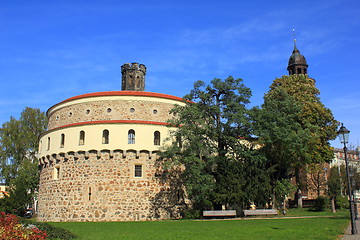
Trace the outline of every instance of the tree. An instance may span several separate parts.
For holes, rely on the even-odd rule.
[[[330,168],[327,184],[328,184],[328,194],[330,198],[331,202],[331,204],[332,212],[336,212],[335,203],[336,198],[340,196],[341,196],[341,178],[339,170],[339,168],[335,167],[334,167]]]
[[[210,86],[201,81],[196,82],[192,91],[184,97],[186,106],[177,106],[171,111],[177,117],[170,121],[171,126],[176,126],[177,130],[172,133],[173,144],[164,149],[163,157],[167,160],[165,164],[182,165],[184,169],[180,177],[183,181],[189,198],[196,209],[205,209],[218,208],[222,205],[230,206],[232,204],[249,204],[250,198],[257,201],[267,201],[269,194],[266,194],[267,176],[265,159],[260,155],[248,144],[241,143],[240,137],[250,140],[250,133],[247,104],[251,95],[250,89],[244,86],[241,79],[236,79],[229,77],[224,80],[216,79],[212,80]],[[247,192],[244,188],[250,188],[252,186],[251,191]]]
[[[274,89],[283,89],[291,96],[292,96],[297,103],[301,108],[300,117],[299,122],[304,129],[306,128],[310,130],[310,135],[311,141],[308,142],[308,153],[310,156],[310,162],[315,163],[322,163],[327,162],[333,159],[333,149],[330,145],[329,140],[335,139],[337,135],[336,131],[338,126],[338,122],[334,118],[330,109],[326,108],[320,100],[319,96],[320,92],[315,85],[315,80],[308,77],[307,75],[300,74],[298,75],[284,76],[279,79],[275,79],[273,83],[270,87],[269,95],[271,95]]]
[[[326,177],[326,170],[327,170],[324,165],[325,164],[310,164],[306,167],[306,171],[308,176],[308,188],[316,192],[318,197],[323,193],[321,192],[325,192],[327,184]]]
[[[310,78],[306,75],[299,74],[299,75],[284,76],[274,80],[269,91],[264,98],[264,103],[261,109],[254,109],[254,127],[260,143],[264,145],[263,150],[273,166],[274,165],[278,167],[274,173],[273,180],[279,180],[295,176],[299,190],[304,183],[300,181],[300,170],[309,164],[322,163],[330,161],[333,157],[333,150],[328,141],[336,138],[336,130],[338,123],[334,118],[331,111],[322,104],[319,97],[319,91],[315,86],[315,80]]]
[[[38,150],[38,137],[46,130],[47,122],[45,114],[38,109],[35,109],[27,107],[21,114],[20,120],[11,117],[9,122],[4,123],[0,131],[0,168],[1,177],[9,187],[10,197],[9,201],[4,200],[3,202],[11,203],[11,208],[14,209],[19,210],[31,202],[39,181],[37,152]]]

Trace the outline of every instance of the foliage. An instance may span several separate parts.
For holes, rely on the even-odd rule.
[[[326,108],[320,100],[319,96],[320,92],[315,86],[315,80],[310,78],[306,75],[299,75],[283,76],[282,78],[274,80],[273,84],[270,87],[269,95],[271,91],[278,88],[284,89],[290,96],[294,97],[295,101],[301,106],[301,113],[299,122],[302,126],[308,128],[311,132],[310,136],[313,140],[309,142],[308,149],[308,153],[311,157],[311,162],[318,163],[322,163],[326,161],[330,161],[333,157],[333,150],[329,142],[337,137],[336,131],[338,123],[334,118],[330,109]]]
[[[77,238],[77,236],[68,230],[63,228],[54,226],[48,223],[42,222],[36,222],[28,220],[23,219],[21,222],[26,226],[28,225],[32,225],[37,227],[40,230],[47,233],[47,237],[51,239],[57,239],[68,240]]]
[[[187,219],[200,219],[202,215],[201,213],[203,213],[199,210],[193,209],[189,209],[185,211],[185,214],[184,218]]]
[[[265,95],[264,102],[261,109],[257,108],[253,108],[252,114],[255,133],[259,137],[259,141],[263,146],[261,149],[269,160],[270,166],[274,166],[276,170],[273,177],[273,182],[280,180],[290,178],[293,168],[299,165],[299,156],[303,156],[307,157],[307,150],[306,145],[310,131],[307,129],[302,127],[299,122],[301,111],[300,105],[295,101],[294,97],[290,96],[284,89],[278,88],[280,89],[275,89],[269,94]]]
[[[299,75],[284,76],[281,78],[275,79],[271,86],[269,91],[264,97],[264,102],[261,108],[254,108],[252,112],[253,126],[256,134],[259,138],[259,142],[263,145],[262,150],[268,159],[270,166],[274,167],[272,178],[273,185],[278,180],[287,179],[295,176],[298,187],[301,187],[300,176],[300,170],[309,164],[323,163],[329,161],[333,158],[333,150],[328,142],[336,137],[336,130],[338,123],[333,117],[332,112],[322,104],[319,98],[319,91],[315,86],[315,80],[301,74]]]
[[[328,194],[330,198],[336,198],[341,195],[341,177],[339,171],[340,170],[336,167],[332,167],[329,172],[328,179],[328,183],[327,181],[328,187]]]
[[[291,182],[289,179],[283,179],[281,180],[277,180],[274,187],[274,197],[276,206],[282,206],[283,203],[287,196],[294,191],[295,191],[295,187]]]
[[[315,200],[314,210],[317,211],[324,211],[327,207],[328,209],[329,203],[329,199],[327,197],[323,196],[318,196]]]
[[[349,209],[350,204],[348,198],[348,197],[343,196],[339,195],[337,197],[336,195],[335,201],[336,207],[339,209]]]
[[[240,137],[249,141],[251,131],[249,124],[247,104],[251,95],[250,89],[244,86],[241,79],[236,79],[229,77],[224,80],[216,79],[212,80],[210,86],[201,81],[196,82],[192,91],[184,97],[185,106],[177,106],[171,111],[176,117],[170,121],[170,126],[174,126],[178,129],[172,133],[173,144],[165,148],[162,156],[165,161],[165,166],[184,166],[184,170],[180,176],[185,187],[188,198],[192,200],[193,208],[200,210],[205,209],[218,208],[222,205],[228,206],[234,204],[247,205],[251,200],[266,202],[269,196],[266,166],[266,160],[254,149],[252,144],[248,141],[241,140]]]
[[[124,240],[128,239],[135,240],[139,239],[143,240],[158,239],[195,239],[199,240],[204,239],[225,239],[229,240],[242,239],[333,239],[337,239],[339,235],[342,235],[349,223],[349,219],[343,212],[335,214],[328,212],[305,212],[305,214],[315,216],[323,216],[316,218],[295,218],[265,219],[214,221],[200,221],[194,220],[139,222],[63,222],[51,223],[51,225],[65,228],[77,234],[82,239],[92,240],[105,239],[111,240],[120,239]],[[326,217],[328,216],[338,216],[336,217]]]
[[[45,231],[42,231],[37,228],[33,225],[30,225],[26,227],[21,224],[20,225],[19,218],[16,216],[11,214],[7,214],[3,212],[0,212],[0,235],[1,239],[20,239],[29,240],[46,239],[47,236]]]
[[[36,156],[38,149],[38,138],[46,129],[47,122],[45,114],[38,109],[29,108],[27,107],[21,114],[20,120],[11,117],[9,122],[4,123],[0,129],[0,171],[1,177],[9,187],[7,188],[10,195],[9,199],[4,199],[0,200],[0,208],[7,210],[21,212],[27,204],[31,203],[35,193],[39,178],[38,173],[38,160]]]
[[[360,173],[357,169],[357,168],[351,165],[349,165],[349,171],[351,186],[352,190],[359,190],[360,188]],[[340,177],[341,189],[343,190],[342,194],[345,196],[348,195],[348,185],[347,180],[346,169],[345,164],[341,164],[338,170],[340,173]]]

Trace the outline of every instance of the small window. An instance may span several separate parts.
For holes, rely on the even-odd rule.
[[[130,112],[132,113],[136,111],[135,110],[134,108],[130,108]]]
[[[142,165],[135,165],[134,173],[134,177],[141,178],[142,176]]]
[[[69,115],[70,118],[72,116],[72,112],[70,112]]]
[[[88,108],[86,111],[86,114],[89,114],[90,112],[90,110]]]
[[[107,111],[109,113],[113,110],[110,108],[108,108]]]
[[[153,114],[157,114],[158,112],[155,108],[153,111]]]
[[[104,144],[109,144],[109,132],[106,128],[104,131],[103,129],[102,142]]]
[[[65,143],[65,134],[61,134],[61,139],[60,148],[63,148]]]
[[[80,131],[79,144],[80,145],[84,145],[85,143],[85,132],[84,131]]]
[[[59,167],[55,167],[54,170],[54,176],[53,177],[55,180],[60,178],[60,167],[58,166]]]
[[[128,131],[128,144],[135,144],[135,131],[132,129]]]
[[[154,134],[154,145],[160,145],[160,132],[159,131],[155,131]]]
[[[48,137],[48,141],[47,144],[48,142],[47,146],[47,150],[51,149],[50,148],[50,137]]]

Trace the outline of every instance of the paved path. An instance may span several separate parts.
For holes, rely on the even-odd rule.
[[[351,222],[349,225],[346,231],[344,236],[340,239],[343,240],[360,240],[360,219],[359,219],[355,221],[358,233],[355,235],[351,235]]]

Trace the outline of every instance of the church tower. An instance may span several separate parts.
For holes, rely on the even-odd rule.
[[[145,87],[145,81],[146,69],[145,65],[136,63],[129,64],[131,63],[127,63],[121,66],[122,80],[122,89],[120,90],[127,91],[144,91]]]
[[[289,75],[300,74],[307,74],[307,71],[308,65],[305,58],[296,47],[296,40],[294,37],[294,49],[291,56],[290,56],[287,69],[289,71]]]

